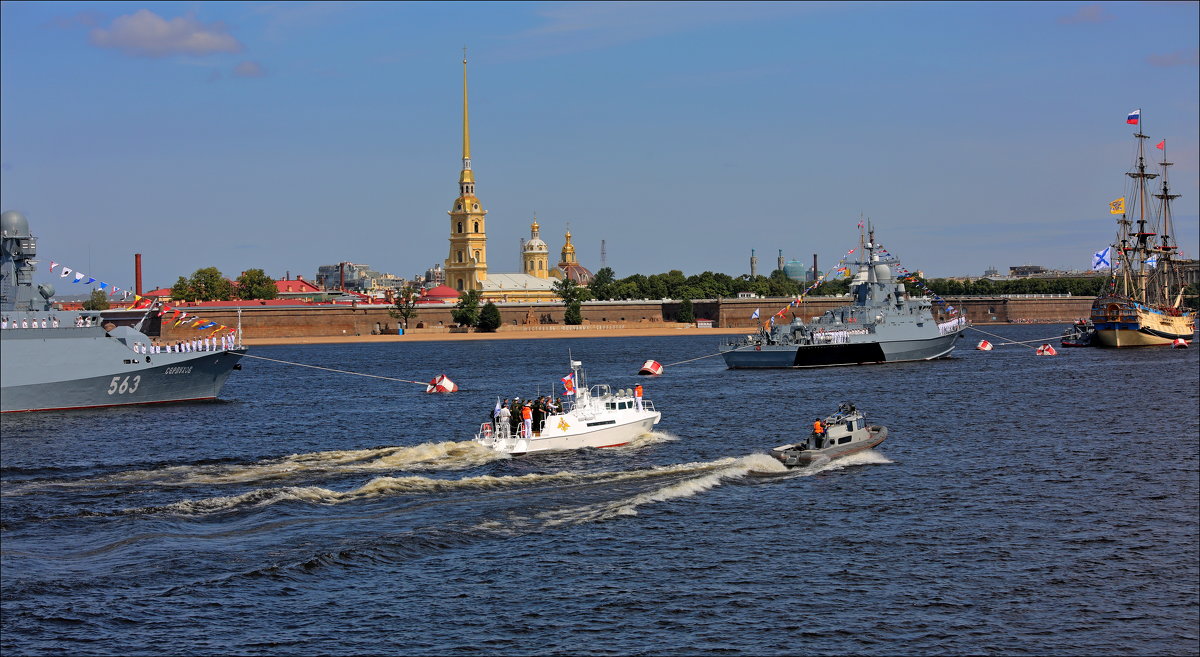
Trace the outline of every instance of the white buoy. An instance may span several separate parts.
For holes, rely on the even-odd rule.
[[[650,375],[657,376],[663,374],[663,366],[658,362],[654,360],[647,360],[641,367],[638,373],[640,375]]]
[[[427,386],[426,393],[449,393],[458,391],[458,385],[444,375],[437,375]]]
[[[1188,347],[1188,341],[1183,338],[1176,338],[1172,343],[1173,348],[1184,349]]]
[[[990,351],[994,348],[992,344],[986,340],[982,340],[977,344],[976,349],[982,351]]]
[[[1049,344],[1043,344],[1036,349],[1036,354],[1042,356],[1050,356],[1057,355],[1057,351]]]

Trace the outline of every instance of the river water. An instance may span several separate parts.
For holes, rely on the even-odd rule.
[[[393,377],[426,380],[442,372],[461,384],[458,394],[426,396],[419,386],[247,359],[215,403],[3,416],[1,649],[7,654],[729,654],[1196,654],[1200,648],[1200,373],[1200,350],[1061,350],[1058,357],[1037,357],[1029,347],[1002,346],[989,353],[971,349],[982,335],[971,330],[952,358],[934,362],[790,371],[731,371],[718,356],[670,367],[657,379],[634,376],[643,359],[670,363],[715,353],[719,337],[563,339],[255,347],[254,355]],[[629,447],[514,458],[498,457],[467,442],[499,396],[546,394],[568,370],[568,353],[583,361],[591,382],[630,387],[640,381],[663,415],[660,431]],[[746,474],[773,465],[763,454],[842,402],[852,401],[891,433],[876,451],[770,478]],[[1061,326],[980,327],[1015,340],[1051,339]]]

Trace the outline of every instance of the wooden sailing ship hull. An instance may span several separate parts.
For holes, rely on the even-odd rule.
[[[1195,312],[1181,312],[1174,308],[1159,309],[1146,306],[1127,298],[1115,297],[1101,297],[1093,302],[1091,318],[1095,326],[1094,343],[1101,347],[1122,348],[1126,347],[1169,346],[1177,339],[1192,340],[1195,332]]]

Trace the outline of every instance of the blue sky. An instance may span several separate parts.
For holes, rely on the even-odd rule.
[[[829,265],[854,245],[860,213],[873,219],[884,247],[930,276],[979,275],[989,266],[1035,265],[1082,269],[1115,232],[1105,204],[1123,193],[1134,141],[1124,116],[1140,106],[1153,144],[1166,137],[1173,166],[1176,229],[1183,252],[1197,257],[1199,187],[1198,3],[236,3],[3,3],[0,24],[0,206],[27,214],[44,263],[58,261],[116,285],[133,285],[133,253],[143,253],[146,286],[166,285],[200,267],[216,266],[231,277],[248,268],[312,277],[319,265],[347,260],[408,277],[444,260],[460,161],[461,47],[469,47],[473,159],[479,196],[488,211],[489,263],[493,271],[517,271],[519,245],[535,212],[554,254],[569,223],[582,264],[599,269],[601,239],[617,276],[664,271],[746,273],[752,247],[768,273],[777,255]]]

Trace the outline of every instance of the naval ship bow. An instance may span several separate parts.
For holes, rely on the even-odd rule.
[[[214,399],[233,370],[238,369],[246,348],[218,339],[166,345],[141,330],[150,313],[149,309],[136,326],[119,326],[99,311],[57,311],[51,301],[55,291],[50,284],[37,285],[36,296],[32,279],[36,261],[36,239],[31,235],[27,219],[17,211],[0,214],[0,378],[0,412],[57,410]]]

